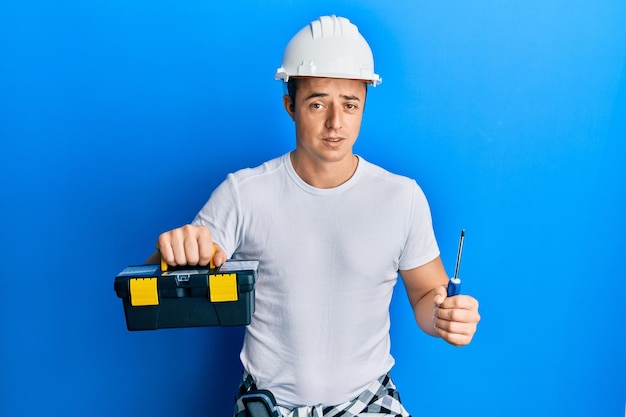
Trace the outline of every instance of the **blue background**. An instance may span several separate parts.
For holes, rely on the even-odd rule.
[[[126,330],[121,303],[113,291],[113,277],[128,264],[141,263],[153,250],[157,234],[189,221],[228,172],[257,164],[293,149],[293,125],[281,106],[281,85],[272,79],[286,43],[297,30],[320,15],[333,13],[351,18],[371,44],[383,85],[371,90],[356,153],[393,171],[416,178],[428,196],[445,265],[452,272],[460,228],[467,229],[463,266],[464,291],[480,299],[482,320],[472,345],[457,349],[421,333],[413,321],[402,285],[398,285],[392,308],[392,343],[397,363],[393,373],[407,407],[416,416],[622,416],[626,401],[624,248],[626,195],[626,3],[619,1],[311,1],[208,2],[204,1],[5,1],[0,1],[0,138],[2,299],[0,303],[0,416],[139,416],[228,416],[240,374],[238,355],[242,329],[187,329],[132,333]]]

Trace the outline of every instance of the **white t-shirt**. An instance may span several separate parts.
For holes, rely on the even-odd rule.
[[[194,224],[205,224],[212,232],[215,241],[233,258],[259,260],[256,287],[256,310],[246,331],[241,357],[244,368],[253,376],[259,388],[272,390],[280,405],[291,407],[307,405],[335,405],[355,398],[375,380],[390,370],[395,362],[390,353],[389,306],[398,271],[418,267],[436,258],[440,254],[433,231],[430,212],[425,196],[415,181],[391,173],[360,158],[356,173],[345,183],[333,189],[318,189],[307,184],[294,172],[289,155],[285,154],[256,168],[242,170],[232,174],[219,186],[194,220]]]

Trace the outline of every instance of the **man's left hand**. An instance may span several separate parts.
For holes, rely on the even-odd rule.
[[[435,291],[434,298],[435,308],[433,322],[437,334],[447,342],[455,346],[463,346],[470,343],[476,331],[480,316],[478,312],[478,301],[473,297],[466,295],[458,295],[451,297],[447,297],[446,287],[437,287]]]

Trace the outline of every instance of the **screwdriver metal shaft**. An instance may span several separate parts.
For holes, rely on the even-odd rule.
[[[447,289],[447,293],[449,297],[454,296],[460,294],[461,285],[461,281],[458,276],[462,254],[465,232],[462,228],[461,232],[458,250],[457,255],[454,277],[450,279],[448,285]]]

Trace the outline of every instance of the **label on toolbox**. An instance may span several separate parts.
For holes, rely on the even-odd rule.
[[[156,265],[140,265],[138,266],[130,266],[126,268],[117,275],[119,276],[153,276],[158,275],[159,267]]]
[[[248,270],[252,270],[256,271],[258,267],[259,262],[254,260],[229,260],[221,266],[218,271],[221,272],[231,272]]]
[[[195,275],[204,274],[208,275],[210,273],[210,269],[192,269],[188,270],[178,270],[166,271],[161,273],[162,276],[170,276],[191,275]]]

